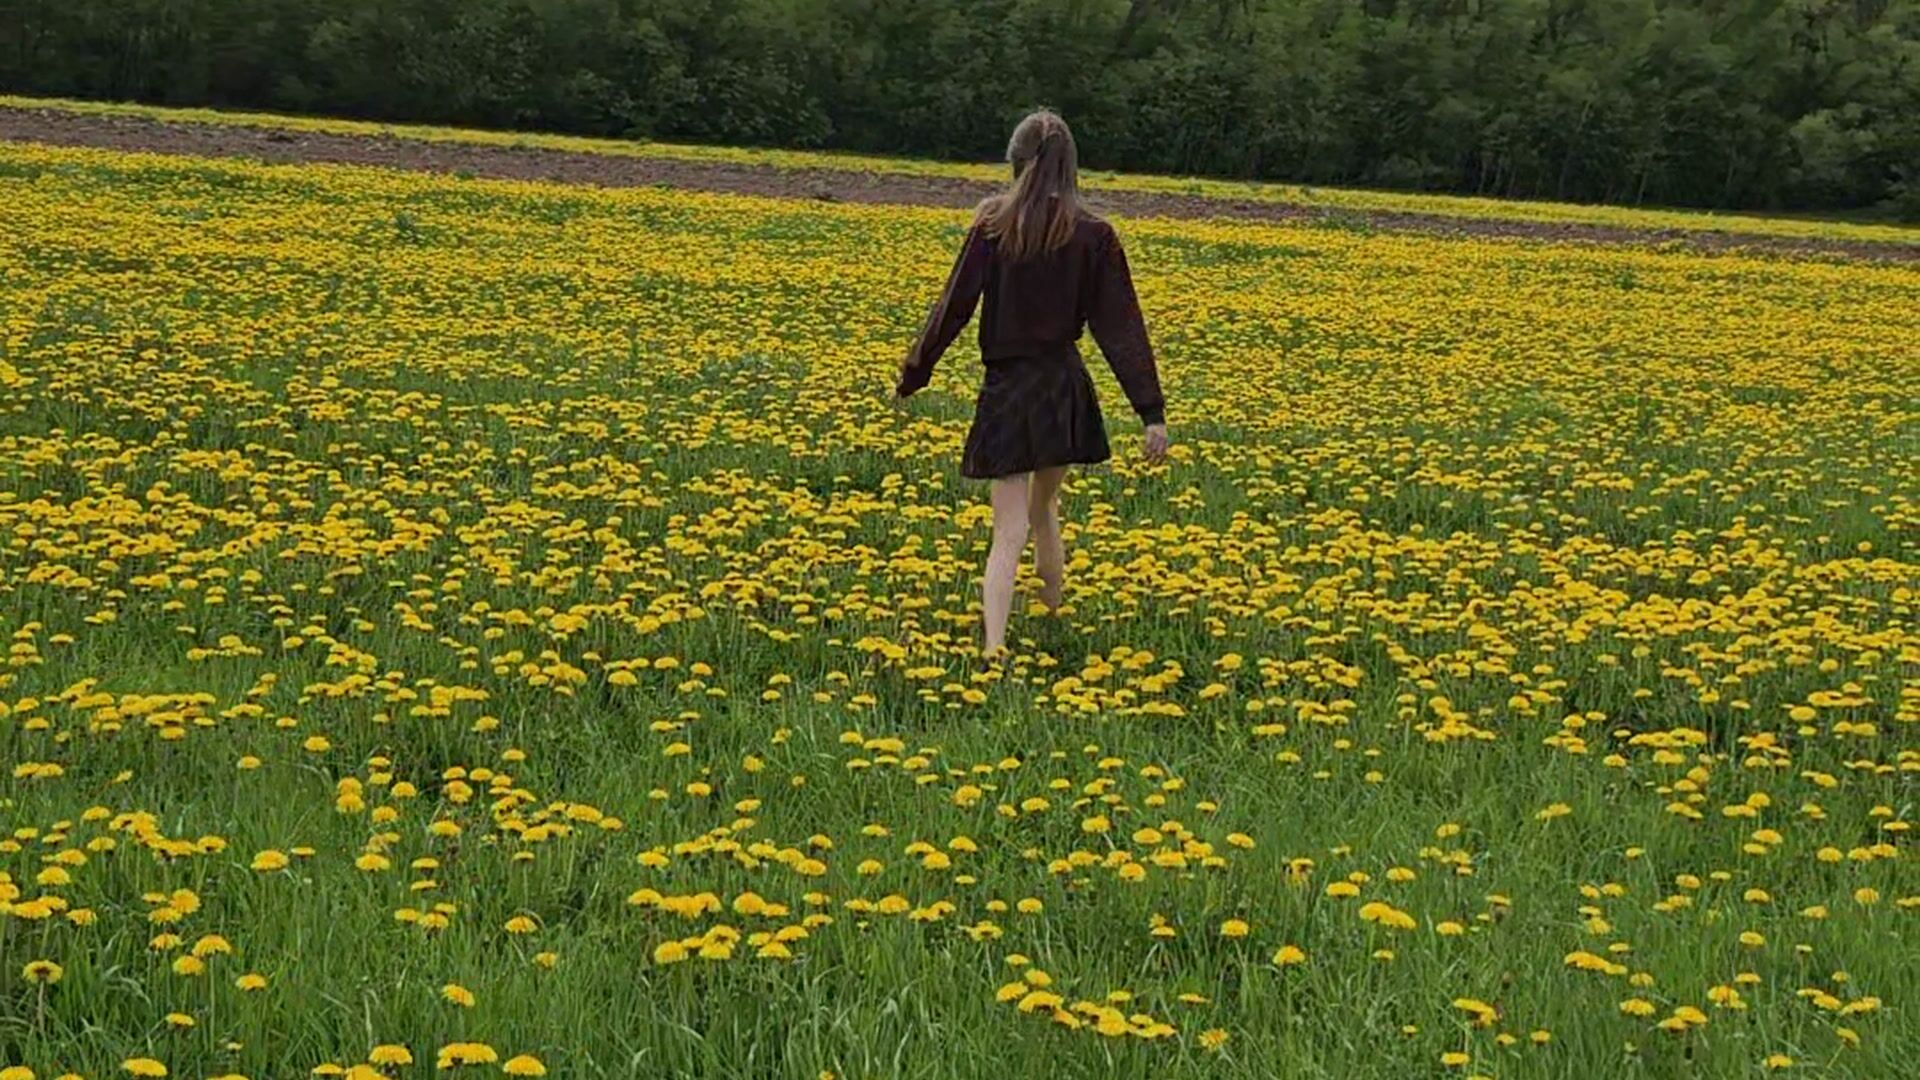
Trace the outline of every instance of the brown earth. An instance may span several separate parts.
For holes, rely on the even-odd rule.
[[[414,139],[395,135],[359,136],[236,125],[208,124],[0,107],[0,141],[250,159],[273,163],[339,163],[485,177],[621,187],[662,187],[829,201],[967,208],[995,190],[994,185],[962,179],[852,170],[757,166]],[[1813,237],[1787,237],[1712,230],[1646,229],[1608,225],[1469,218],[1401,211],[1353,211],[1201,196],[1103,189],[1094,196],[1102,208],[1123,216],[1289,221],[1385,231],[1632,244],[1679,244],[1702,250],[1742,249],[1920,263],[1920,245]]]

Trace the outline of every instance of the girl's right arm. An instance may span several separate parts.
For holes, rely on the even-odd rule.
[[[970,320],[984,288],[989,255],[988,242],[983,229],[977,223],[968,233],[941,296],[929,314],[921,332],[903,362],[896,387],[896,395],[904,398],[927,384],[940,357]]]

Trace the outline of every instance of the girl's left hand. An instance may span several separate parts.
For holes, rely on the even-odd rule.
[[[1170,440],[1166,425],[1162,423],[1149,425],[1145,429],[1143,444],[1143,455],[1150,464],[1159,464],[1166,461]]]

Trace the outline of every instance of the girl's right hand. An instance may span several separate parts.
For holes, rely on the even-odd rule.
[[[1162,423],[1149,425],[1145,429],[1143,445],[1143,455],[1150,464],[1158,464],[1166,460],[1170,439],[1166,425]]]

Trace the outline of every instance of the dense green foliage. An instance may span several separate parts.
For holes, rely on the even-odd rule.
[[[324,112],[369,117],[739,143],[837,147],[942,156],[990,157],[1023,106],[1051,102],[1078,123],[1090,162],[1105,167],[1586,200],[1761,208],[1831,208],[1889,204],[1920,214],[1920,0],[879,0],[0,0],[0,87],[20,92]]]

